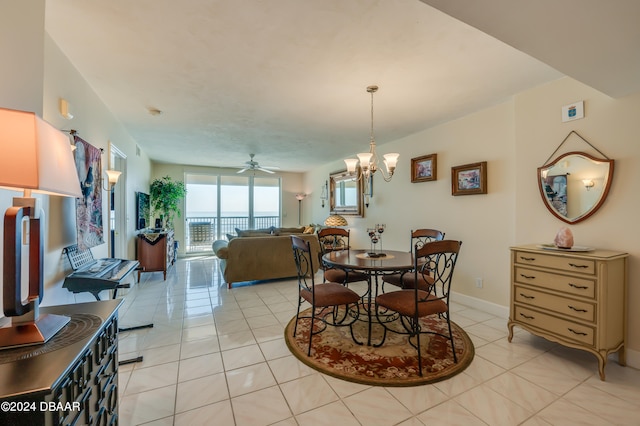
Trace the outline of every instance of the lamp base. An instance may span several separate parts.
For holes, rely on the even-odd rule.
[[[36,320],[18,324],[14,324],[8,327],[0,328],[0,350],[46,343],[52,337],[60,331],[63,327],[69,323],[70,317],[60,315],[48,314],[44,314],[39,316]]]

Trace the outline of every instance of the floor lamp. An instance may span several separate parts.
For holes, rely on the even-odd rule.
[[[0,108],[0,144],[3,153],[0,159],[0,187],[17,191],[24,191],[24,197],[13,197],[13,205],[6,210],[4,218],[3,273],[3,307],[4,315],[11,318],[11,326],[0,328],[0,349],[45,343],[67,324],[71,318],[65,316],[39,313],[39,304],[43,298],[44,213],[38,204],[38,200],[31,195],[32,191],[52,195],[82,197],[69,137],[38,117],[34,113]],[[28,295],[23,298],[22,291],[23,246],[28,246]]]
[[[301,205],[302,201],[306,196],[306,194],[304,193],[299,193],[295,195],[295,196],[298,201],[298,221],[300,225],[301,223]]]

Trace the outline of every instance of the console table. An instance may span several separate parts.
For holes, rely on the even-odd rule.
[[[175,262],[176,257],[174,239],[174,230],[149,233],[142,233],[138,234],[137,245],[137,259],[140,263],[140,268],[138,271],[138,281],[140,281],[140,276],[142,272],[147,272],[162,271],[164,275],[164,280],[166,280],[167,271]]]
[[[626,265],[627,253],[607,250],[572,251],[544,249],[536,245],[511,247],[511,288],[509,328],[508,341],[512,341],[514,325],[518,325],[529,332],[566,346],[587,351],[597,356],[600,379],[605,380],[605,367],[609,353],[618,352],[619,365],[626,365],[625,352],[626,326]]]
[[[46,344],[4,350],[0,351],[0,425],[51,425],[118,424],[118,393],[117,312],[122,300],[103,301],[41,308],[41,312],[70,316],[72,321]]]

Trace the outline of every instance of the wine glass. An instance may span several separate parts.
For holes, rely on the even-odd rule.
[[[376,230],[379,235],[380,245],[380,252],[382,252],[382,235],[384,232],[386,228],[386,224],[376,224]]]

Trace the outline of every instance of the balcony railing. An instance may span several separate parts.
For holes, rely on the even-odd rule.
[[[220,217],[219,222],[217,217],[187,217],[185,230],[186,248],[186,253],[203,252],[212,251],[211,246],[214,240],[226,238],[226,234],[235,234],[235,229],[250,229],[249,216],[231,216],[229,217]],[[252,228],[258,229],[273,226],[278,227],[280,223],[280,216],[259,216],[254,218],[254,225]]]

